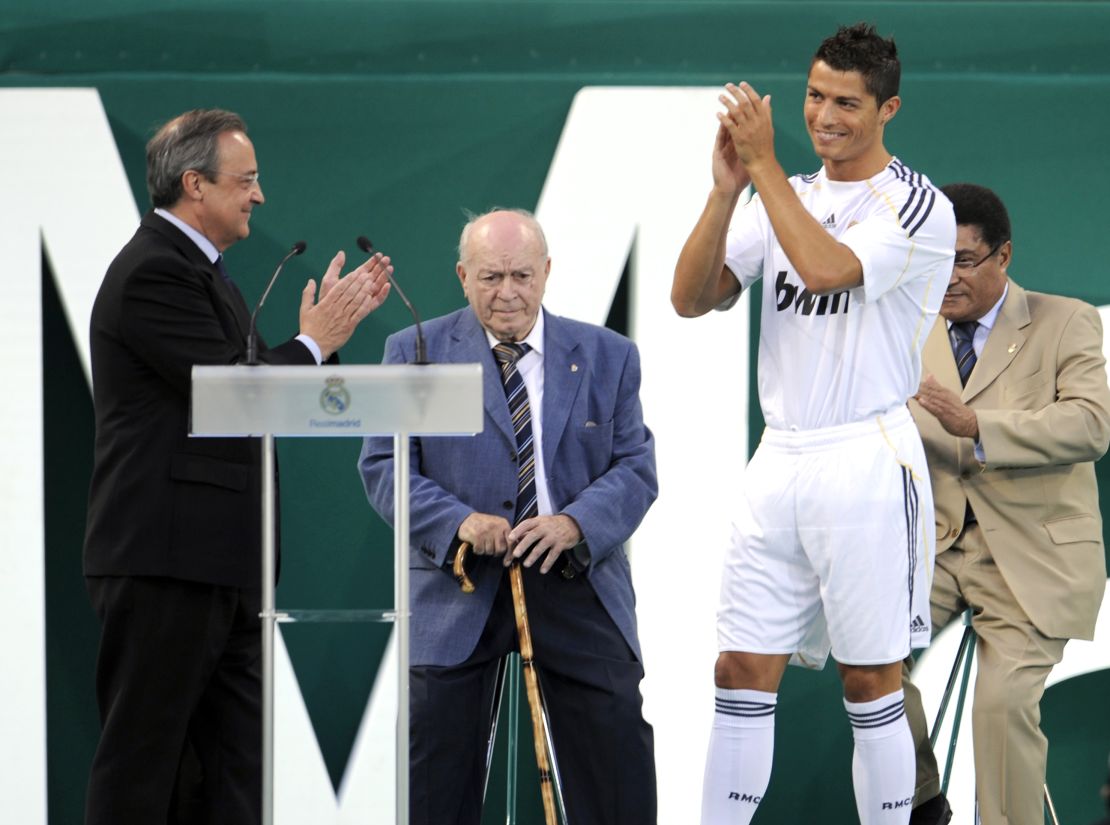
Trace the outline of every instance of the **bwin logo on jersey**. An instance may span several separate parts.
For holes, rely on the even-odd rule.
[[[776,288],[776,305],[778,312],[787,311],[792,305],[796,314],[807,315],[824,315],[848,312],[849,296],[847,290],[826,295],[816,296],[804,287],[799,287],[787,282],[787,271],[783,270],[778,272],[775,284]]]
[[[761,796],[745,793],[741,793],[733,791],[729,793],[728,799],[733,800],[750,803],[758,805],[761,801]]]

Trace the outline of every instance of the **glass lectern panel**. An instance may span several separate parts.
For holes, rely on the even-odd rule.
[[[275,366],[193,367],[190,433],[195,436],[262,435],[316,437],[391,435],[395,433],[452,435],[473,434],[482,430],[482,368],[480,364],[444,364],[440,365],[308,366]]]

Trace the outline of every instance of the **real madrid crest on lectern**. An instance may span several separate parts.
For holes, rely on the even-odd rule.
[[[344,378],[337,376],[331,376],[325,379],[325,387],[320,396],[320,406],[323,411],[332,415],[340,415],[348,410],[350,403],[350,395],[344,385]]]

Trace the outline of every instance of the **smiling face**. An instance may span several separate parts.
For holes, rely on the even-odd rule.
[[[185,173],[194,177],[185,180],[186,188],[193,187],[194,205],[198,229],[222,252],[233,244],[249,235],[249,221],[253,207],[265,202],[257,177],[257,165],[253,145],[244,133],[237,131],[223,132],[218,139],[218,168],[210,181],[204,174]]]
[[[499,211],[480,217],[468,230],[456,270],[468,301],[482,326],[501,342],[519,341],[526,337],[534,325],[540,310],[550,265],[543,241],[529,220],[514,212]]]
[[[959,224],[957,228],[955,261],[951,278],[940,309],[940,314],[949,321],[958,322],[978,320],[988,313],[1002,295],[1007,282],[1007,268],[1012,255],[1011,241],[1006,241],[996,248],[991,248],[983,239],[980,227],[975,225]]]
[[[815,60],[810,69],[804,112],[805,123],[816,153],[823,161],[829,179],[842,181],[865,180],[883,169],[891,157],[883,145],[883,132],[885,125],[898,111],[900,100],[896,95],[879,105],[875,96],[867,90],[863,74],[856,71],[837,71],[821,60]]]

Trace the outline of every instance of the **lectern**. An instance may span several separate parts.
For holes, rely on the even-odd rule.
[[[483,430],[482,373],[481,364],[452,364],[448,365],[306,366],[193,367],[190,435],[214,437],[258,436],[262,438],[262,613],[262,801],[263,825],[273,824],[274,712],[274,626],[277,619],[274,591],[275,555],[275,516],[274,437],[360,437],[368,435],[394,435],[395,578],[393,619],[397,631],[398,697],[396,740],[396,825],[408,825],[409,677],[409,436],[414,435],[472,435]]]

